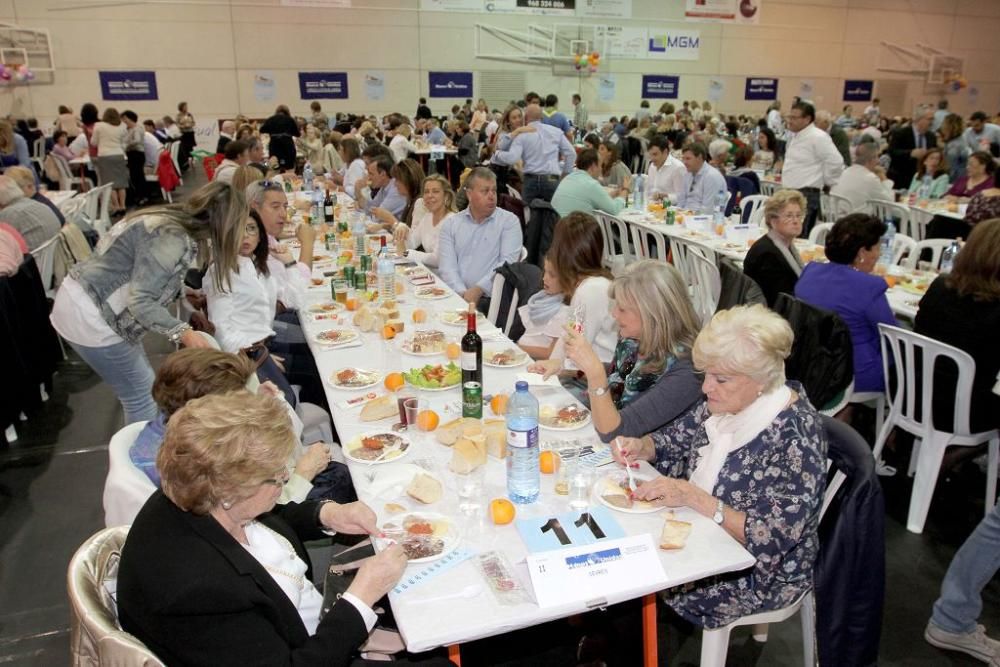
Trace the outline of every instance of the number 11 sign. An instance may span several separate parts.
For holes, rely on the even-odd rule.
[[[520,519],[516,521],[517,528],[530,553],[536,553],[574,546],[590,545],[602,540],[623,538],[626,534],[609,511],[601,507],[592,507],[584,512],[570,512],[551,517],[541,517]]]

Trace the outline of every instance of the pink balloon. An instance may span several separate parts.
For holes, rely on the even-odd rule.
[[[1,72],[0,73],[0,79],[7,81],[11,80],[11,73],[9,70],[5,70]]]

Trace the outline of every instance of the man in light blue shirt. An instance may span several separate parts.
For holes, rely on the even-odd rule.
[[[401,219],[407,205],[407,198],[400,194],[395,182],[390,173],[394,165],[393,157],[381,154],[367,162],[367,183],[363,183],[361,179],[356,183],[357,202],[365,212],[371,215],[377,215],[376,209],[382,209],[389,212],[397,220]],[[365,196],[363,185],[368,184],[372,190],[377,190],[376,194],[370,198]]]
[[[546,96],[546,105],[541,122],[558,128],[567,136],[567,140],[572,138],[572,131],[568,117],[558,110],[558,97],[552,93]]]
[[[438,121],[435,117],[427,120],[427,130],[426,139],[429,144],[434,145],[445,145],[450,143],[446,135],[438,125]]]
[[[969,125],[963,134],[963,139],[970,152],[983,151],[990,152],[992,144],[1000,144],[1000,126],[987,122],[988,118],[984,112],[978,111],[971,114]]]
[[[477,304],[478,309],[485,313],[488,308],[495,269],[507,262],[517,262],[522,249],[523,239],[519,221],[511,212],[497,208],[496,176],[488,168],[475,167],[467,178],[464,185],[470,205],[464,210],[446,219],[442,224],[438,243],[439,275],[442,280],[469,303]]]
[[[523,180],[522,199],[528,206],[536,197],[550,202],[561,176],[569,174],[574,166],[576,155],[574,147],[558,128],[542,123],[543,112],[540,106],[533,104],[526,106],[524,113],[526,125],[509,134],[510,141],[502,139],[498,151],[494,154],[493,162],[506,166],[512,166],[523,160]]]
[[[727,184],[724,176],[715,168],[706,162],[707,150],[703,143],[694,142],[685,146],[682,153],[682,160],[688,172],[685,176],[683,189],[678,198],[677,204],[680,208],[692,210],[699,213],[713,210],[715,205],[715,199],[720,191],[728,192]]]
[[[552,199],[552,206],[562,219],[573,212],[579,211],[590,214],[596,210],[612,215],[618,214],[625,207],[625,201],[620,196],[621,190],[617,191],[614,200],[597,179],[601,176],[600,161],[596,150],[589,148],[584,150],[578,155],[575,170],[560,182]]]

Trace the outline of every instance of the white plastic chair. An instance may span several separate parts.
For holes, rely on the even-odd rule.
[[[776,192],[785,188],[782,185],[772,182],[761,180],[761,194],[768,197],[772,196]]]
[[[45,147],[45,137],[43,136],[35,140],[32,145],[32,149],[31,162],[35,163],[39,172],[44,171]]]
[[[46,295],[51,298],[54,293],[52,285],[55,252],[59,242],[59,236],[58,234],[30,252],[33,257],[34,257]]]
[[[900,265],[904,259],[912,255],[917,243],[914,239],[906,234],[897,233],[894,237],[892,251],[892,265]]]
[[[83,199],[82,217],[90,227],[102,235],[110,229],[110,218],[108,210],[113,183],[107,183],[89,190],[78,198]]]
[[[719,269],[714,260],[709,257],[710,251],[697,246],[690,246],[688,256],[691,280],[692,304],[697,314],[701,317],[704,324],[708,323],[714,315],[717,309],[721,290],[721,278]]]
[[[58,169],[60,176],[60,190],[69,190],[74,189],[74,186],[78,186],[81,191],[92,189],[94,186],[93,181],[87,177],[74,176],[68,161],[60,155],[52,154]]]
[[[505,335],[508,335],[513,324],[515,315],[516,314],[519,295],[517,288],[513,289],[510,301],[508,307],[505,321],[502,323],[498,321],[503,293],[506,280],[499,272],[495,274],[492,287],[490,304],[487,317],[493,324],[502,330]]]
[[[624,220],[615,216],[608,215],[606,218],[609,223],[609,231],[617,230],[621,248],[621,252],[619,256],[623,258],[623,266],[627,266],[640,258],[638,256],[639,248],[632,241],[629,226]],[[612,235],[612,246],[613,244],[613,233]]]
[[[985,505],[985,514],[989,514],[995,504],[998,466],[1000,459],[1000,433],[996,430],[972,433],[969,424],[970,400],[976,364],[969,354],[957,348],[901,328],[879,323],[884,378],[889,387],[889,368],[895,365],[897,380],[894,391],[890,390],[890,410],[876,441],[873,454],[878,462],[886,440],[893,427],[899,427],[916,437],[910,464],[916,475],[912,491],[906,528],[913,533],[922,533],[945,450],[949,446],[974,446],[988,441],[988,463]],[[954,393],[954,432],[936,430],[933,423],[934,369],[939,360],[957,367],[957,381]],[[921,373],[918,378],[916,358],[919,354],[922,363]],[[916,395],[918,386],[921,395],[919,406]]]
[[[932,266],[936,271],[939,267],[942,256],[944,250],[954,242],[950,239],[926,239],[915,243],[909,254],[901,263],[902,266],[909,268],[916,268],[918,262],[923,251],[928,249],[931,253],[931,261]]]
[[[685,239],[674,237],[670,239],[671,243],[671,253],[674,266],[679,270],[687,285],[693,285],[695,280],[694,273],[693,260],[689,257],[693,252],[697,252],[717,266],[717,259],[715,253],[710,249]]]
[[[109,446],[109,469],[103,492],[103,504],[105,512],[105,525],[109,527],[123,525],[130,525],[145,502],[156,490],[155,486],[143,472],[133,464],[129,456],[129,449],[148,422],[142,421],[125,426],[112,437]]]
[[[613,223],[609,219],[608,215],[598,210],[594,210],[593,215],[598,224],[601,231],[603,243],[602,258],[602,263],[612,274],[617,276],[624,268],[625,263],[623,255],[615,253],[613,235],[611,231]]]
[[[506,187],[508,194],[519,201],[522,201],[521,193],[517,191],[514,187],[508,184]]]
[[[910,211],[909,207],[889,201],[879,200],[873,200],[866,201],[866,207],[870,210],[871,214],[881,220],[893,219],[897,232],[902,232],[912,238],[914,236],[910,232]]]
[[[851,212],[853,207],[849,199],[843,196],[830,193],[821,193],[820,198],[820,209],[818,217],[818,222],[833,223],[845,215]]]
[[[669,243],[665,234],[641,225],[635,224],[627,223],[630,230],[633,244],[640,259],[657,259],[661,261],[666,261],[667,250]],[[654,257],[654,252],[659,255]]]
[[[817,245],[824,245],[826,236],[834,224],[830,222],[822,222],[814,225],[808,236],[809,241]]]
[[[173,141],[168,144],[169,148],[168,149],[179,180],[179,185],[183,185],[182,173],[179,162],[179,155],[180,141]]]
[[[741,205],[743,212],[743,218],[751,225],[763,225],[763,208],[769,196],[762,195],[749,195],[741,199]]]
[[[934,216],[934,212],[916,207],[910,207],[909,211],[910,219],[910,229],[905,232],[919,242],[926,238],[926,229],[929,222]]]

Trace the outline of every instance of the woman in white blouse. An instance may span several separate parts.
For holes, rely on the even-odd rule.
[[[341,140],[340,153],[344,166],[344,171],[340,178],[344,191],[352,198],[356,199],[355,185],[358,180],[366,176],[366,166],[361,157],[361,149],[357,139],[352,137],[347,137]]]
[[[409,125],[404,123],[397,128],[393,137],[389,144],[389,148],[393,156],[394,161],[398,163],[407,158],[410,153],[415,153],[418,149],[416,145],[410,141],[412,130]]]
[[[273,327],[278,300],[285,302],[299,302],[299,296],[284,294],[289,290],[305,290],[305,277],[292,262],[282,268],[284,275],[280,277],[273,275],[267,261],[269,253],[266,233],[257,211],[250,211],[239,253],[236,272],[229,276],[230,286],[227,291],[216,286],[219,281],[211,280],[204,282],[209,320],[216,326],[215,336],[224,351],[234,353],[243,351],[259,364],[257,375],[261,382],[272,381],[281,389],[289,403],[294,406],[297,402],[281,364],[283,360],[268,353],[267,345],[275,335]],[[216,271],[219,265],[213,262],[209,273]]]
[[[426,211],[422,217],[413,217],[412,227],[401,222],[394,229],[394,235],[397,245],[406,255],[430,267],[438,267],[438,241],[442,224],[448,218],[455,213],[455,194],[447,180],[438,173],[424,179],[422,189],[422,201]]]

